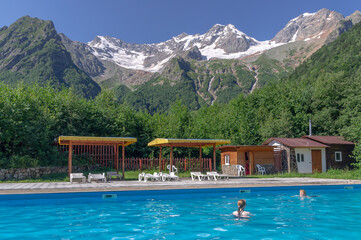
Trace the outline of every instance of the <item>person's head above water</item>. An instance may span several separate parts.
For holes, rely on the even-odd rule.
[[[300,191],[300,197],[307,196],[306,193],[306,191],[302,189]]]
[[[238,210],[244,210],[244,209],[246,205],[246,200],[242,199],[240,199],[240,201],[239,199],[237,203],[238,207]]]

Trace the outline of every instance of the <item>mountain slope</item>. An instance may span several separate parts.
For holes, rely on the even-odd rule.
[[[204,34],[190,35],[183,33],[165,42],[154,44],[131,44],[115,38],[99,36],[88,44],[72,41],[63,34],[57,34],[51,22],[31,19],[30,29],[25,20],[23,29],[17,22],[8,28],[0,29],[0,47],[4,47],[0,55],[0,80],[9,82],[28,81],[49,82],[55,86],[72,86],[85,96],[93,97],[100,91],[100,87],[114,90],[120,102],[126,101],[137,108],[154,112],[165,109],[178,99],[195,109],[205,105],[211,105],[217,102],[225,104],[242,93],[247,94],[272,82],[276,82],[288,75],[299,65],[324,45],[331,42],[361,19],[361,14],[357,11],[346,19],[339,13],[325,9],[314,13],[305,13],[291,20],[270,41],[259,41],[238,30],[231,24],[225,25],[216,24]],[[19,28],[18,32],[12,30]]]
[[[20,81],[26,83],[37,82],[41,84],[50,84],[56,88],[67,87],[72,87],[75,91],[81,95],[90,98],[95,97],[100,91],[100,87],[86,74],[72,62],[70,55],[62,44],[60,39],[51,21],[45,21],[35,18],[31,18],[26,16],[19,19],[13,24],[8,27],[3,27],[0,31],[0,80],[8,84],[15,84]]]
[[[254,108],[258,115],[258,125],[265,139],[272,136],[297,137],[306,134],[308,127],[308,120],[312,118],[312,132],[318,135],[340,135],[348,137],[355,140],[360,138],[359,132],[360,132],[359,124],[361,123],[361,96],[360,92],[361,86],[361,23],[358,23],[342,34],[332,43],[325,45],[316,52],[299,66],[287,78],[283,79],[277,84],[270,85],[248,96],[248,99],[250,103],[249,107]],[[260,103],[273,103],[271,104],[258,104]]]
[[[88,43],[92,53],[100,59],[114,62],[119,66],[130,69],[142,70],[152,72],[161,72],[166,63],[173,57],[180,56],[194,47],[200,52],[202,60],[219,59],[238,59],[261,54],[266,51],[287,44],[297,42],[305,42],[307,46],[316,45],[311,48],[316,50],[323,45],[328,36],[337,29],[339,22],[345,20],[342,14],[326,9],[322,9],[315,13],[305,13],[289,21],[283,29],[276,34],[274,38],[268,41],[259,41],[251,37],[240,31],[230,24],[225,26],[217,24],[204,34],[200,34],[190,35],[183,33],[164,42],[153,44],[131,44],[115,38],[106,36],[98,36],[92,41]],[[350,24],[357,22],[357,16],[352,16],[355,21]]]
[[[252,55],[238,59],[230,60],[222,59],[214,59],[209,61],[203,60],[195,60],[192,57],[182,56],[182,61],[187,62],[189,68],[183,69],[188,81],[193,80],[193,87],[191,91],[192,97],[199,104],[192,104],[193,108],[202,105],[204,101],[208,106],[215,102],[226,103],[236,97],[241,93],[251,93],[257,88],[262,87],[271,82],[275,82],[291,73],[293,69],[307,59],[315,52],[328,42],[332,42],[338,35],[342,33],[339,29],[340,25],[345,22],[351,22],[350,26],[344,29],[346,32],[352,24],[351,20],[344,20],[343,16],[336,12],[325,9],[322,9],[316,13],[310,14],[303,14],[288,22],[286,26],[272,40],[281,44],[276,47],[269,49],[261,54]],[[124,87],[116,90],[121,102],[126,98],[129,104],[135,104],[137,109],[146,109],[152,112],[158,108],[162,109],[169,105],[174,99],[170,101],[162,94],[157,94],[150,96],[149,93],[157,92],[155,86],[158,78],[163,82],[172,82],[172,85],[168,86],[166,91],[171,92],[178,88],[178,86],[184,78],[181,78],[179,74],[179,66],[171,61],[164,66],[161,73],[154,75],[155,80],[138,88],[136,92],[125,91]],[[346,19],[354,19],[355,22],[359,21],[359,12],[356,12]],[[189,102],[188,95],[182,94],[178,96],[183,102]],[[199,58],[202,53],[198,47],[194,46],[195,55]],[[152,100],[152,104],[145,100],[139,101],[138,97],[145,99],[148,97]],[[211,32],[216,32],[217,28],[223,31],[226,27],[221,28],[217,25]],[[178,38],[183,39],[189,36],[184,34]],[[138,103],[140,102],[146,103],[142,108]],[[199,95],[198,99],[192,95]],[[252,43],[257,44],[256,39]]]

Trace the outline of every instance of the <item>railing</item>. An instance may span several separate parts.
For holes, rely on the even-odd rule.
[[[87,160],[89,164],[98,164],[99,166],[106,167],[116,168],[117,165],[115,159],[116,159],[115,150],[113,146],[92,145],[83,146],[85,145],[73,145],[73,155],[75,159],[77,156],[83,158]],[[200,160],[197,158],[173,158],[173,164],[180,172],[187,171],[199,171],[203,172],[208,171],[212,171],[212,167],[213,167],[211,158],[203,158]],[[125,170],[131,170],[135,171],[150,170],[159,169],[159,158],[124,158]],[[170,164],[170,159],[164,158],[161,161],[161,171],[167,172],[166,166]],[[64,153],[68,151],[69,146],[65,145],[66,146],[58,146],[59,151]],[[120,171],[122,167],[122,160],[120,155],[118,167]]]
[[[180,171],[212,171],[212,159],[208,158],[202,158],[200,162],[198,158],[174,158],[173,161],[173,165]],[[155,158],[152,159],[148,158],[125,158],[125,170],[130,170],[137,171],[159,169],[159,159]],[[161,159],[161,171],[167,171],[166,166],[170,164],[170,159]]]

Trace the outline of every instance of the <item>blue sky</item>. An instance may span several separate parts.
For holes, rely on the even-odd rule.
[[[46,20],[52,20],[58,32],[62,32],[72,40],[86,42],[93,40],[96,35],[111,36],[132,43],[156,43],[167,40],[183,32],[190,34],[204,33],[216,23],[225,25],[230,23],[235,25],[237,29],[258,40],[269,40],[280,30],[284,27],[289,20],[305,12],[315,12],[321,9],[325,8],[339,12],[346,16],[350,15],[356,10],[361,10],[361,0],[304,0],[300,1],[286,0],[260,0],[256,1],[244,0],[139,0],[0,0],[0,26],[8,26],[24,15],[35,17]]]

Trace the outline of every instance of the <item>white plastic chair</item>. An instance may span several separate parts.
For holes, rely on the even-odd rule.
[[[82,183],[85,183],[86,181],[86,177],[82,174],[84,173],[71,173],[70,176],[70,183],[73,183],[75,179],[80,179]]]
[[[266,174],[266,169],[262,166],[258,164],[256,164],[257,170],[258,173],[263,175]]]
[[[236,165],[238,176],[244,176],[246,174],[245,169],[242,165]]]
[[[178,169],[173,165],[172,166],[172,171],[170,171],[170,165],[166,165],[168,166],[166,167],[169,171],[170,173],[173,172],[174,172],[178,173]]]
[[[143,172],[141,173],[139,173],[138,177],[138,181],[142,181],[145,176],[145,173]]]

